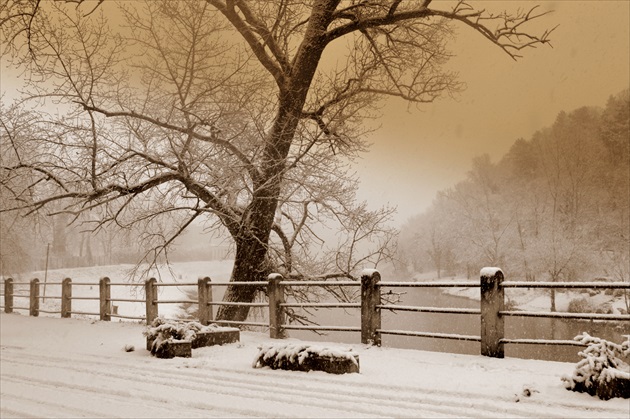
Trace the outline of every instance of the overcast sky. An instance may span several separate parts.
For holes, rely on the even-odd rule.
[[[380,129],[369,137],[372,147],[355,166],[361,181],[359,199],[368,201],[373,208],[388,204],[399,209],[394,223],[400,225],[410,217],[427,209],[438,191],[446,188],[465,178],[473,157],[486,153],[496,162],[518,137],[529,139],[535,131],[551,125],[560,110],[570,111],[585,105],[604,106],[608,97],[621,91],[630,84],[630,0],[598,0],[584,1],[561,0],[557,1],[473,1],[473,6],[495,12],[527,9],[539,3],[541,11],[554,10],[551,14],[540,19],[536,26],[541,30],[559,25],[551,37],[553,47],[542,46],[524,51],[523,58],[516,62],[469,27],[456,26],[457,34],[450,47],[455,56],[448,65],[449,69],[457,71],[467,88],[455,98],[445,98],[417,109],[401,102],[391,101],[385,107]],[[0,78],[3,92],[10,88],[6,71]],[[434,7],[448,9],[451,2],[434,1]]]
[[[423,211],[431,204],[436,192],[446,188],[465,178],[473,157],[487,152],[495,162],[505,154],[513,142],[520,137],[528,139],[538,130],[551,125],[560,111],[570,111],[585,105],[604,106],[609,96],[627,88],[630,82],[630,1],[579,1],[566,0],[517,2],[497,1],[475,2],[492,11],[514,10],[540,4],[542,10],[554,10],[539,21],[546,27],[560,26],[551,35],[553,47],[543,46],[525,51],[517,63],[468,27],[458,27],[458,35],[450,48],[456,56],[449,66],[460,73],[460,80],[467,84],[467,89],[454,100],[446,98],[432,104],[423,105],[420,111],[413,107],[408,111],[406,105],[398,102],[387,106],[380,130],[371,136],[372,147],[356,167],[362,183],[359,198],[368,200],[373,206],[388,204],[398,207],[397,224],[401,224],[411,216]]]

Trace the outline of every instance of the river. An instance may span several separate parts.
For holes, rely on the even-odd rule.
[[[583,332],[618,343],[624,339],[621,335],[630,333],[630,329],[627,324],[618,324],[614,326],[602,322],[524,317],[505,317],[505,337],[512,339],[541,339],[570,340]],[[394,313],[385,310],[382,315],[382,330],[407,330],[425,332],[448,333],[480,336],[480,320],[478,315],[404,312]],[[401,348],[467,354],[480,354],[480,343],[456,340],[388,335],[384,334],[382,338],[382,346]],[[505,344],[505,356],[523,358],[570,362],[576,362],[580,360],[578,352],[583,348],[576,346],[513,344]],[[446,294],[437,289],[427,288],[409,288],[406,294],[401,296],[400,305],[444,307],[479,308],[479,301]],[[360,326],[360,309],[323,309],[315,312],[315,321],[321,325],[350,326]],[[301,339],[320,341],[331,341],[343,343],[355,343],[360,341],[360,332],[326,332],[325,336],[309,331],[291,331],[288,335]]]

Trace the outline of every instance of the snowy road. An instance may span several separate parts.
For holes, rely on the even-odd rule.
[[[218,347],[195,349],[191,359],[161,360],[151,357],[144,348],[143,327],[137,324],[97,322],[73,319],[37,318],[1,314],[0,417],[325,417],[628,417],[630,410],[628,400],[616,399],[605,402],[587,395],[569,392],[562,387],[560,376],[573,371],[573,364],[515,359],[496,360],[483,357],[350,345],[360,355],[361,373],[338,376],[318,372],[304,373],[250,368],[259,344],[272,341],[262,334],[242,332],[241,343]],[[126,353],[122,348],[130,343],[137,351]],[[523,395],[523,387],[532,390],[530,398]]]

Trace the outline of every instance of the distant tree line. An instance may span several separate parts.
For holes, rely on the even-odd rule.
[[[123,264],[137,264],[146,250],[140,242],[140,237],[149,233],[132,228],[122,230],[111,228],[91,228],[96,221],[89,219],[89,214],[83,214],[78,222],[68,215],[60,214],[53,217],[43,217],[36,214],[0,214],[0,275],[7,277],[45,269],[48,253],[48,268],[52,269]],[[199,226],[193,226],[178,238],[168,253],[168,261],[175,262],[214,260],[233,258],[233,246],[227,241],[205,234]],[[166,254],[158,257],[158,262],[167,262]]]
[[[628,89],[610,97],[605,108],[583,107],[569,113],[560,112],[552,126],[536,132],[530,140],[518,139],[504,157],[494,164],[486,154],[475,158],[466,179],[439,193],[428,210],[408,220],[401,230],[399,247],[402,269],[413,272],[436,270],[438,277],[457,275],[476,276],[482,266],[499,266],[512,278],[531,280],[591,280],[597,277],[606,277],[619,281],[629,281],[630,257],[630,131],[629,126],[630,110]]]
[[[127,263],[134,265],[141,256],[141,252],[133,236],[138,232],[128,231],[116,231],[112,229],[93,231],[83,226],[71,224],[71,217],[61,215],[54,217],[40,217],[34,214],[26,215],[22,214],[14,215],[3,214],[0,218],[0,275],[5,276],[17,275],[33,271],[44,270],[47,265],[49,269],[67,268]]]

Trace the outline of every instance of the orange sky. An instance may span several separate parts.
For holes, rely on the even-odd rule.
[[[601,0],[581,1],[561,0],[557,1],[472,1],[473,5],[493,11],[524,9],[540,4],[540,10],[554,10],[539,21],[538,26],[544,28],[560,25],[551,36],[553,47],[543,46],[525,51],[517,63],[477,33],[464,26],[457,26],[458,34],[450,47],[455,56],[448,67],[459,72],[461,81],[467,83],[467,89],[453,99],[447,98],[422,106],[420,110],[397,101],[389,102],[384,108],[381,128],[368,139],[374,144],[355,167],[361,180],[359,199],[369,201],[373,208],[387,204],[399,207],[395,222],[400,225],[410,217],[423,211],[430,205],[437,191],[453,185],[465,177],[473,157],[488,152],[495,163],[519,136],[528,139],[535,131],[552,124],[558,112],[588,105],[604,106],[609,95],[617,93],[630,85],[630,0],[611,1]],[[449,9],[449,2],[433,1],[436,8]],[[8,82],[5,72],[0,81]],[[6,83],[1,90],[7,91]]]
[[[604,106],[608,97],[621,91],[630,84],[630,1],[576,1],[552,1],[502,2],[496,1],[472,2],[493,11],[514,10],[540,4],[543,10],[555,10],[540,21],[546,27],[560,25],[551,36],[553,48],[544,46],[526,51],[517,63],[477,34],[465,27],[458,27],[459,35],[451,47],[456,56],[450,66],[460,72],[460,79],[467,84],[467,89],[454,100],[447,98],[432,104],[423,105],[421,111],[412,108],[408,113],[406,104],[394,103],[386,108],[381,129],[370,137],[373,146],[356,168],[362,182],[359,196],[376,206],[388,203],[398,207],[397,224],[401,224],[411,216],[421,212],[431,204],[436,192],[464,179],[474,157],[487,152],[495,163],[519,137],[529,139],[534,132],[552,124],[560,110],[570,111],[585,105]]]

